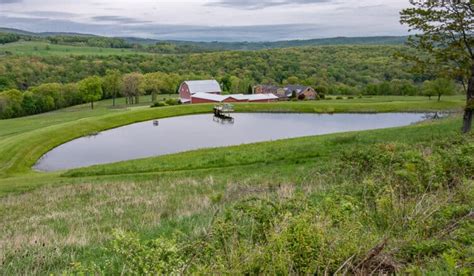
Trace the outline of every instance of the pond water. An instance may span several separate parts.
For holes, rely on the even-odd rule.
[[[209,114],[203,115],[195,115],[161,119],[158,125],[152,121],[138,123],[101,132],[96,135],[79,138],[64,144],[50,151],[40,159],[34,168],[40,171],[54,171],[149,157],[181,152],[203,148],[218,147],[281,139],[353,131],[395,127],[408,125],[423,120],[426,115],[418,113],[343,114],[285,114],[263,113],[238,113],[233,115],[234,122],[218,120]]]

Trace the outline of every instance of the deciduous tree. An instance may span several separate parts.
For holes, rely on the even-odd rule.
[[[143,75],[139,73],[131,73],[123,76],[122,93],[122,95],[126,97],[129,104],[138,103],[139,103],[139,96],[144,94],[145,91],[144,86]]]
[[[97,101],[101,99],[103,91],[102,90],[102,83],[100,78],[96,76],[92,76],[85,79],[79,82],[79,90],[81,94],[84,101],[86,102],[90,102],[91,104],[91,109],[94,109],[94,101]]]
[[[419,33],[409,38],[409,45],[422,52],[415,55],[404,55],[410,60],[414,61],[415,67],[421,71],[431,71],[435,67],[435,74],[443,76],[449,76],[461,80],[465,87],[467,102],[464,116],[462,129],[464,133],[471,131],[474,108],[474,12],[472,0],[438,1],[410,0],[412,7],[405,9],[401,12],[401,23],[408,25],[411,31],[415,31]]]
[[[116,99],[117,95],[119,95],[122,85],[122,76],[119,70],[106,70],[106,75],[103,80],[104,93],[107,95],[112,97],[113,101],[113,106],[117,105],[116,104]]]
[[[426,81],[423,85],[423,91],[425,95],[431,98],[431,96],[436,96],[438,97],[438,101],[440,101],[442,96],[445,95],[451,95],[455,93],[456,87],[452,80],[441,78],[431,81]]]
[[[156,95],[159,93],[163,86],[163,83],[162,74],[158,73],[149,73],[144,75],[144,87],[146,94],[151,94],[152,102],[156,102]]]

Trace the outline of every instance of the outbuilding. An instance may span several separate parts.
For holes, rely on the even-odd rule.
[[[192,99],[195,94],[205,94],[220,95],[222,92],[221,88],[219,84],[216,80],[197,80],[195,81],[185,81],[180,85],[179,90],[180,99],[182,103],[191,103]],[[206,100],[201,98],[206,96],[199,95],[201,100]]]
[[[192,95],[190,101],[188,102],[192,104],[205,103],[219,103],[224,102],[227,97],[218,94],[206,93],[196,93]]]

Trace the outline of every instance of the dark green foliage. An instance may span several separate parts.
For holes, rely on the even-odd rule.
[[[3,44],[15,42],[19,40],[20,40],[21,36],[17,34],[11,33],[1,33],[0,31],[0,44]]]
[[[162,101],[156,102],[151,105],[151,107],[157,107],[170,106],[177,105],[181,104],[179,99],[168,98],[168,99]]]
[[[56,36],[50,36],[45,39],[54,44],[68,45],[83,46],[98,47],[105,48],[132,48],[134,45],[127,43],[124,39],[118,38],[114,38],[94,36],[71,36],[60,35]]]
[[[169,98],[165,101],[167,105],[179,105],[180,103],[179,99],[177,99]]]
[[[153,107],[161,107],[168,106],[168,104],[164,101],[158,101],[160,102],[155,102],[150,106]]]
[[[330,87],[342,84],[346,86],[347,93],[351,93],[370,83],[385,81],[387,73],[391,79],[410,80],[414,81],[420,78],[416,75],[405,73],[403,63],[392,59],[391,55],[400,50],[406,51],[406,48],[391,46],[327,46],[321,47],[270,50],[263,51],[223,52],[193,55],[137,55],[115,56],[53,56],[41,57],[7,56],[0,57],[0,72],[8,72],[4,75],[20,89],[46,82],[57,82],[64,83],[75,82],[92,75],[104,76],[107,69],[117,69],[123,73],[140,72],[144,74],[152,72],[174,73],[180,76],[192,74],[208,78],[217,78],[222,84],[224,91],[231,91],[232,85],[230,77],[234,76],[243,82],[239,92],[247,92],[249,84],[269,83],[282,84],[292,77],[297,77],[301,84],[315,86],[324,92]],[[248,84],[242,81],[248,79]]]

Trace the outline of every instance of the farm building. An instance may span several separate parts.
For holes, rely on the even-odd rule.
[[[204,81],[186,81],[182,83],[179,89],[180,98],[181,102],[185,104],[212,103],[222,103],[245,102],[269,102],[278,101],[278,97],[271,93],[263,94],[255,94],[247,95],[241,94],[221,95],[221,90],[220,86],[217,81],[213,80],[206,80]]]
[[[272,94],[254,94],[246,95],[242,94],[220,95],[213,94],[207,93],[197,93],[193,95],[192,94],[190,103],[194,104],[203,103],[225,103],[248,102],[271,102],[278,101],[278,97]]]
[[[206,96],[201,94],[219,95],[222,93],[221,88],[219,84],[216,80],[199,80],[195,81],[185,81],[180,85],[179,90],[180,99],[182,103],[191,103],[192,96],[196,94],[200,94],[199,100],[203,97],[203,101]],[[207,97],[211,99],[212,96]]]
[[[272,94],[276,95],[279,87],[272,85],[255,85],[253,89],[253,94]]]
[[[310,100],[315,100],[317,97],[317,92],[313,88],[309,86],[295,85],[288,85],[283,87],[279,87],[271,85],[258,85],[254,87],[254,94],[264,94],[271,93],[278,97],[281,100],[287,100],[291,98],[294,94],[298,99],[303,100],[305,99]]]

